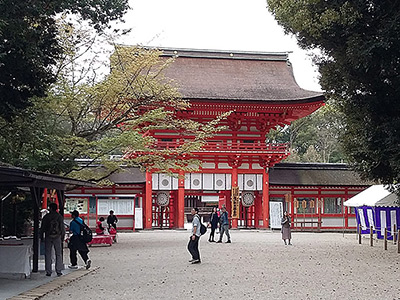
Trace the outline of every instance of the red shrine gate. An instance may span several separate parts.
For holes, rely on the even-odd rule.
[[[147,169],[144,208],[144,228],[183,228],[185,221],[191,221],[190,207],[199,207],[201,215],[207,216],[214,206],[226,205],[232,221],[232,227],[265,228],[270,227],[269,200],[269,169],[289,155],[289,148],[287,144],[282,144],[266,141],[266,135],[271,129],[289,124],[294,120],[307,116],[323,105],[324,98],[322,94],[301,89],[296,83],[286,53],[272,53],[209,51],[174,49],[164,49],[164,57],[175,57],[175,61],[165,71],[165,76],[174,80],[179,84],[181,94],[192,103],[189,109],[175,112],[176,118],[188,118],[201,122],[208,122],[223,113],[232,111],[228,118],[220,123],[228,128],[210,139],[201,151],[191,153],[191,157],[200,159],[203,163],[200,172],[187,174],[179,171],[180,178],[156,173]],[[162,149],[178,147],[183,141],[183,137],[166,130],[148,132],[158,140],[155,148]]]

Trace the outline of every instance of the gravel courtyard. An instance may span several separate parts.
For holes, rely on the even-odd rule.
[[[119,234],[119,242],[111,247],[92,247],[90,254],[94,267],[99,265],[100,269],[57,291],[46,295],[43,299],[136,299],[291,299],[400,299],[399,255],[396,246],[390,243],[388,251],[383,251],[383,242],[379,241],[374,247],[369,247],[369,239],[363,239],[363,244],[359,246],[355,234],[325,233],[293,233],[293,246],[285,246],[280,238],[280,232],[260,231],[237,231],[231,231],[232,244],[219,244],[207,242],[209,232],[200,241],[201,264],[193,265],[187,262],[191,258],[186,248],[189,236],[189,231],[147,231]]]

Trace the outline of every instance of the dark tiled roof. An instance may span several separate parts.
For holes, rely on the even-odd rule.
[[[188,99],[213,100],[261,101],[266,102],[300,102],[304,103],[324,100],[322,93],[305,90],[299,87],[295,81],[287,53],[270,53],[204,50],[170,49],[161,49],[166,57],[176,56],[176,60],[165,70],[165,75],[169,78],[175,80],[183,97]]]
[[[145,173],[138,168],[126,168],[123,172],[112,174],[108,179],[116,184],[134,184],[145,183],[146,181],[145,177]]]
[[[289,185],[304,186],[308,185],[327,186],[368,186],[375,183],[364,181],[360,178],[358,174],[353,171],[345,164],[338,164],[294,163],[278,163],[270,171],[270,185]]]

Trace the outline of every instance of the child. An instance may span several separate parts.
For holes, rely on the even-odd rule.
[[[104,235],[105,232],[105,228],[103,227],[104,217],[100,217],[98,221],[96,223],[96,229],[95,231],[97,235]]]

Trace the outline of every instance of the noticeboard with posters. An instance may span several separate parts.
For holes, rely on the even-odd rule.
[[[88,198],[67,198],[66,201],[64,211],[67,212],[71,212],[75,210],[76,210],[81,214],[86,214],[88,209]]]
[[[108,215],[110,210],[113,210],[115,215],[134,215],[134,199],[122,199],[116,198],[118,199],[98,199],[98,212],[97,210],[98,215]]]

